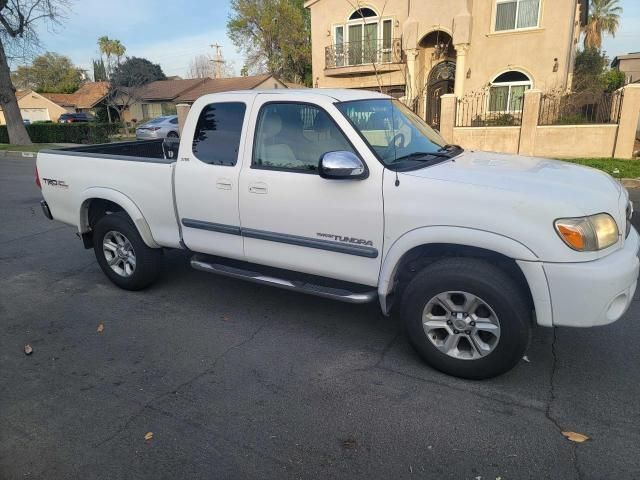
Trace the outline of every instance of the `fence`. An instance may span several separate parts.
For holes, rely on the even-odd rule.
[[[378,63],[402,63],[402,56],[401,39],[386,39],[375,39],[351,42],[340,43],[328,46],[325,50],[325,69]]]
[[[524,100],[524,90],[520,91],[506,87],[497,87],[470,93],[457,100],[455,127],[496,127],[517,126],[521,125]]]
[[[511,87],[495,91],[491,87],[458,99],[452,94],[442,95],[440,132],[448,142],[458,144],[469,149],[548,157],[601,157],[632,158],[640,110],[640,84],[630,84],[615,92],[557,94],[552,92],[544,94],[538,90],[516,91]]]
[[[613,92],[605,92],[589,91],[565,94],[551,93],[542,94],[540,102],[538,125],[544,126],[557,125],[619,124],[624,93],[624,89]]]

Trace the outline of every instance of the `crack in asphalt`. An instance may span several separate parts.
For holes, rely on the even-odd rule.
[[[552,327],[553,333],[553,338],[551,346],[552,364],[549,382],[549,399],[545,411],[545,416],[556,428],[561,435],[564,430],[560,424],[558,419],[553,416],[552,411],[556,396],[555,378],[557,370],[557,366],[558,360],[556,348],[557,336],[557,327]],[[577,453],[577,444],[571,441],[571,456],[572,464],[576,473],[576,478],[579,480],[583,478],[582,472],[580,468]]]
[[[266,320],[247,338],[229,347],[214,359],[210,366],[190,379],[167,391],[157,395],[147,402],[136,412],[127,419],[122,426],[102,440],[94,444],[92,448],[97,448],[110,441],[126,430],[133,421],[134,421],[147,410],[159,410],[153,407],[153,403],[158,401],[170,394],[175,393],[208,374],[214,371],[219,361],[223,359],[227,354],[233,350],[240,348],[254,339],[267,324]]]

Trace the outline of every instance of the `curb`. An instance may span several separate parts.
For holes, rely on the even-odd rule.
[[[25,158],[34,158],[37,156],[37,152],[12,151],[8,150],[4,150],[0,151],[0,156],[4,156],[13,155],[21,156]]]
[[[624,179],[620,179],[620,182],[625,188],[632,189],[640,188],[640,179],[626,178],[622,178]]]

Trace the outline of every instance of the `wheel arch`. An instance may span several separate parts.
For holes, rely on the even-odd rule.
[[[384,313],[389,314],[395,298],[399,297],[403,288],[417,272],[436,259],[454,256],[485,258],[505,269],[527,292],[535,312],[537,324],[552,326],[549,289],[541,264],[536,254],[526,246],[511,238],[491,232],[461,227],[425,227],[408,232],[397,240],[388,250],[383,261],[378,284],[379,300]]]
[[[161,248],[153,238],[151,230],[141,211],[133,201],[123,193],[112,189],[100,187],[94,187],[84,191],[80,200],[81,207],[79,213],[78,224],[80,233],[85,240],[86,234],[90,233],[93,225],[98,218],[92,218],[92,212],[96,212],[96,208],[103,208],[103,215],[108,209],[116,207],[124,212],[129,216],[139,233],[145,244],[151,248]]]

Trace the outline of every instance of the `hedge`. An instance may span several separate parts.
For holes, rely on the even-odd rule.
[[[99,123],[88,122],[90,123],[70,123],[66,124],[54,123],[36,123],[25,126],[32,142],[37,143],[69,143],[86,144],[105,143],[109,141],[109,136],[116,133],[119,128],[119,124]],[[7,127],[4,125],[0,127],[0,143],[9,143]]]

